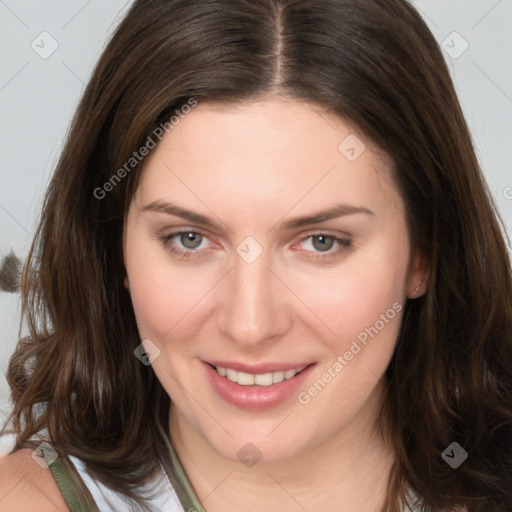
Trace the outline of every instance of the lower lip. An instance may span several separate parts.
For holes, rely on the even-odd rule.
[[[292,378],[269,386],[257,386],[259,385],[246,386],[240,385],[222,376],[208,364],[203,362],[204,366],[213,388],[221,398],[231,404],[241,408],[255,410],[263,410],[272,408],[284,402],[302,386],[305,380],[311,372],[315,364],[311,364],[298,374]]]

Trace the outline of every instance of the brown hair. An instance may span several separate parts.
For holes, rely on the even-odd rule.
[[[387,510],[398,511],[407,485],[417,493],[426,512],[464,504],[470,512],[512,511],[512,278],[504,232],[483,179],[464,117],[440,48],[416,10],[404,0],[136,0],[118,28],[99,61],[78,108],[63,151],[46,196],[39,227],[24,270],[22,282],[23,312],[31,333],[20,341],[7,369],[14,407],[11,418],[17,437],[15,450],[45,425],[58,452],[79,457],[100,481],[142,502],[138,488],[158,471],[158,457],[164,457],[156,425],[167,423],[170,400],[150,368],[141,364],[132,353],[140,341],[129,294],[123,285],[122,230],[126,210],[138,182],[135,168],[102,199],[95,194],[147,139],[150,133],[190,99],[229,103],[257,99],[272,93],[312,102],[354,124],[393,158],[396,183],[406,204],[412,247],[425,251],[429,264],[428,290],[420,300],[408,301],[395,353],[386,373],[387,393],[378,427],[393,440],[397,458],[388,489]],[[440,455],[454,441],[469,453],[468,459],[454,471]]]

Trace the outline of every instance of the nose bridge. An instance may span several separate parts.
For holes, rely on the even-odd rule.
[[[254,259],[244,258],[244,253],[235,255],[234,265],[225,283],[226,289],[226,299],[224,303],[224,310],[221,315],[220,330],[238,344],[248,346],[254,346],[283,334],[289,325],[286,316],[286,308],[283,303],[285,299],[278,289],[278,283],[269,268],[271,264],[269,255],[264,251]]]

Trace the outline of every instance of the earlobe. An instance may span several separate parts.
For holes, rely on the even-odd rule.
[[[126,217],[123,224],[122,242],[123,254],[123,263],[125,275],[124,281],[124,285],[127,290],[130,291],[129,279],[128,279],[126,267]]]
[[[422,251],[418,251],[414,258],[413,264],[412,266],[408,284],[408,290],[407,297],[413,299],[420,297],[426,293],[428,281],[428,267],[425,255]]]
[[[417,284],[412,293],[409,293],[408,297],[411,298],[418,298],[424,294],[426,290],[426,287],[424,283],[424,281],[422,278]]]

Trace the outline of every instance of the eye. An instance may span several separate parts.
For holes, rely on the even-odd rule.
[[[185,248],[190,249],[197,249],[200,245],[203,240],[203,235],[199,233],[195,232],[182,232],[177,235],[179,236],[178,240],[182,243]]]
[[[206,248],[203,244],[207,239],[206,235],[200,232],[192,230],[182,230],[180,231],[164,235],[160,238],[166,249],[177,256],[181,259],[185,259],[191,257],[196,257]]]
[[[314,233],[304,238],[301,242],[306,248],[307,252],[311,252],[315,254],[311,257],[316,258],[326,258],[340,256],[352,247],[352,243],[350,239],[339,238],[333,235],[322,233]]]
[[[308,238],[312,241],[311,245],[317,250],[322,252],[330,250],[334,245],[335,241],[335,237],[327,235],[321,234],[313,235]]]

